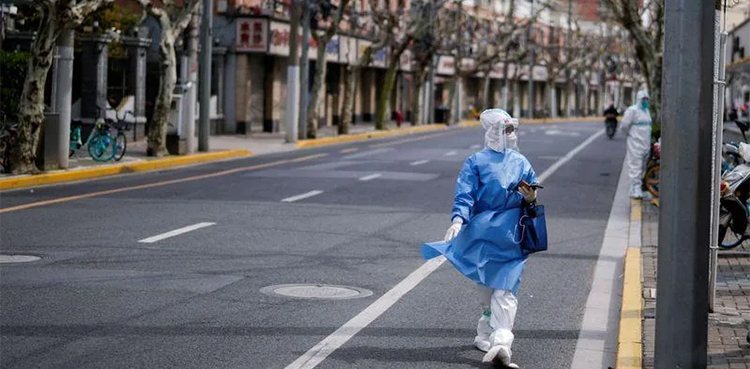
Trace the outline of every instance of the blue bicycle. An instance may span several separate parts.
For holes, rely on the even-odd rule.
[[[125,112],[121,118],[115,110],[116,121],[101,118],[97,119],[95,126],[85,143],[87,147],[89,155],[93,160],[100,162],[105,162],[113,159],[117,161],[121,160],[125,153],[127,148],[127,140],[124,132],[129,130],[130,124],[124,120],[130,112]],[[81,132],[82,128],[80,124],[71,130],[69,148],[69,156],[71,156],[84,145]],[[104,110],[102,107],[99,111]]]

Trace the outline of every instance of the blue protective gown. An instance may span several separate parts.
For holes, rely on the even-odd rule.
[[[421,247],[422,256],[427,260],[443,254],[459,272],[476,282],[494,289],[511,290],[516,296],[520,285],[522,272],[528,255],[523,252],[520,245],[521,229],[517,225],[521,217],[523,196],[516,190],[522,179],[531,184],[537,183],[537,177],[529,161],[521,154],[513,149],[500,152],[485,148],[467,158],[457,178],[453,210],[451,219],[459,215],[464,221],[462,229],[450,243],[443,242],[427,243]]]

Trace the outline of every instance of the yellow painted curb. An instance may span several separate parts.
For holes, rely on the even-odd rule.
[[[448,127],[443,124],[432,124],[430,125],[418,126],[385,131],[377,131],[364,133],[343,135],[332,137],[328,137],[316,139],[303,140],[297,143],[295,147],[302,148],[306,148],[340,144],[379,138],[412,134],[417,133],[446,129]]]
[[[631,199],[631,222],[641,221],[642,217],[642,201],[639,199]]]
[[[641,257],[640,248],[634,247],[629,247],[626,252],[624,270],[623,294],[619,328],[616,369],[642,369],[642,300],[641,296],[642,292],[641,279]]]
[[[253,155],[249,150],[227,150],[222,151],[164,158],[123,164],[104,165],[96,167],[81,169],[77,169],[32,175],[21,176],[4,179],[0,179],[0,190],[4,190],[24,188],[82,180],[127,173],[151,171],[182,166],[209,162]]]

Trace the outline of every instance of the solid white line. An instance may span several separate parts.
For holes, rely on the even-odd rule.
[[[333,352],[344,344],[355,335],[371,323],[446,261],[443,256],[429,260],[368,307],[316,345],[284,369],[310,369],[314,368]],[[597,137],[605,132],[602,130],[571,151],[538,177],[540,183],[550,176],[566,162],[591,143]]]
[[[452,151],[450,151],[444,154],[446,156],[454,156],[458,153],[454,150]]]
[[[315,367],[333,352],[344,344],[361,330],[366,327],[376,319],[441,265],[445,262],[446,258],[441,256],[427,261],[398,284],[361,312],[316,345],[295,361],[287,366],[286,369],[310,369]]]
[[[378,173],[374,174],[372,174],[358,179],[361,181],[369,181],[377,178],[382,176],[382,174]]]
[[[599,256],[595,266],[591,289],[586,302],[579,336],[570,369],[582,369],[614,367],[616,362],[618,329],[623,267],[623,257],[629,244],[630,218],[630,201],[628,197],[628,178],[625,164],[623,163],[613,203],[605,231]]]
[[[418,161],[416,161],[409,164],[412,166],[416,166],[428,163],[431,160],[420,160]]]
[[[559,160],[556,162],[540,175],[538,176],[538,180],[540,183],[544,181],[556,171],[563,165],[569,161],[577,154],[584,149],[599,137],[603,135],[606,131],[601,130],[591,136],[581,144],[572,150]]]
[[[318,190],[315,190],[302,194],[286,198],[281,200],[283,202],[293,202],[315,196],[323,193],[323,191]]]
[[[161,234],[151,237],[140,240],[139,243],[152,243],[168,238],[185,233],[196,230],[202,228],[208,227],[217,224],[212,222],[203,222],[192,225]]]

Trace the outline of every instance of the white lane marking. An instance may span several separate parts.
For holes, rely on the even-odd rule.
[[[281,200],[283,202],[293,202],[311,197],[319,195],[323,193],[323,191],[318,190],[314,190],[309,192],[302,194],[286,198]]]
[[[314,368],[333,352],[344,344],[378,317],[446,261],[445,257],[442,256],[429,260],[368,307],[327,337],[285,368],[286,369],[310,369]],[[591,143],[597,137],[604,134],[604,129],[591,137],[574,149],[545,171],[538,178],[539,182],[544,181],[565,163]]]
[[[431,161],[429,160],[418,160],[420,161],[416,161],[409,164],[412,166],[416,166],[425,164]]]
[[[569,161],[577,154],[584,149],[599,137],[603,135],[606,131],[601,130],[596,133],[592,135],[586,140],[581,144],[572,150],[551,166],[543,173],[538,177],[539,182],[542,182],[556,171],[563,165]]]
[[[482,147],[480,144],[476,144],[474,145],[473,145],[469,148],[473,150],[474,150],[478,149]]]
[[[623,257],[629,244],[630,222],[630,201],[628,197],[628,184],[627,167],[624,161],[603,239],[599,257],[595,266],[591,289],[585,304],[581,328],[573,358],[571,369],[584,369],[606,367],[614,367],[616,360],[618,331],[617,326],[619,315],[623,267]]]
[[[441,265],[445,262],[446,258],[441,256],[430,260],[426,262],[377,300],[330,335],[321,341],[284,369],[312,369],[322,362],[329,355],[344,344],[361,330],[366,327],[387,310]]]
[[[444,154],[446,156],[453,156],[457,155],[457,152],[455,150],[451,150],[453,151],[450,151]]]
[[[360,181],[369,181],[380,177],[384,174],[379,173],[375,173],[364,177],[359,178]]]
[[[203,222],[192,225],[161,234],[151,237],[143,239],[138,241],[140,243],[154,243],[164,239],[168,238],[182,234],[199,229],[211,226],[217,224],[212,222]]]

